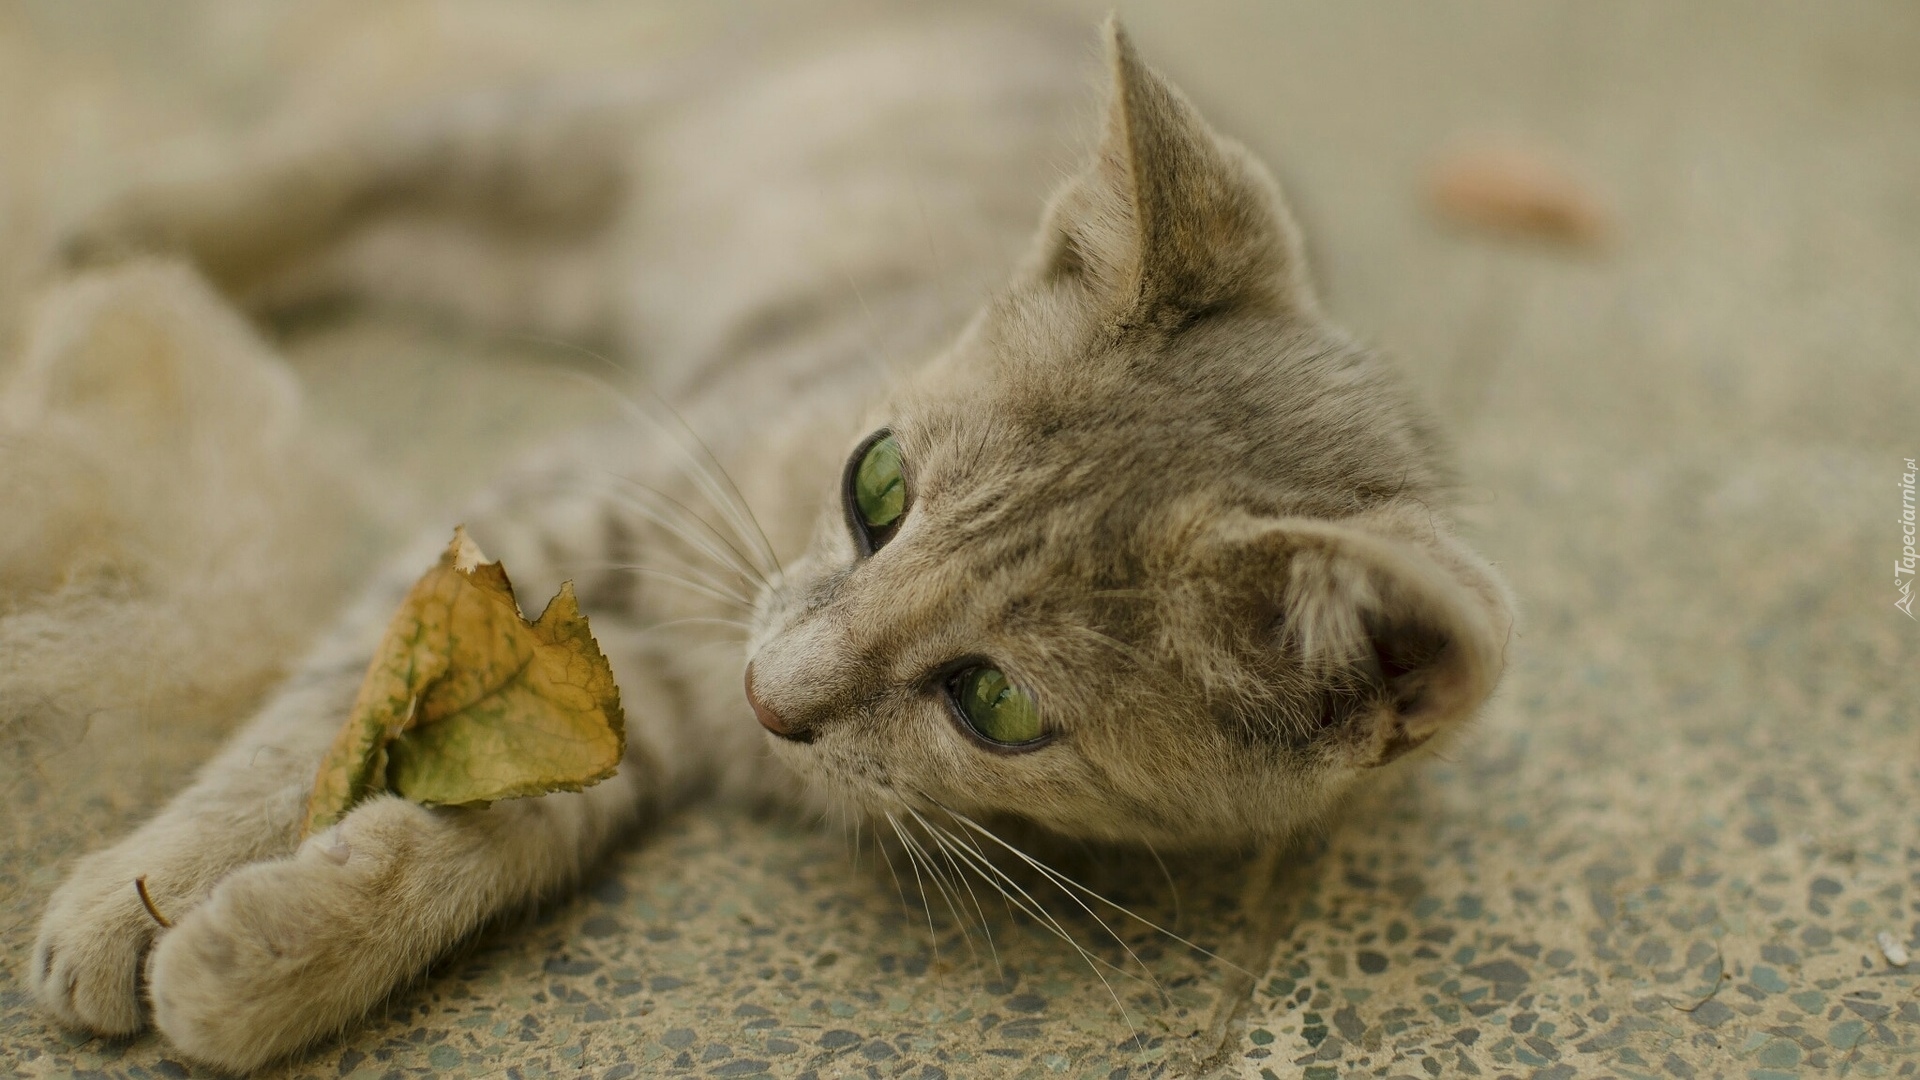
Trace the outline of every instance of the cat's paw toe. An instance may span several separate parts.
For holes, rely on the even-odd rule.
[[[140,904],[132,878],[94,872],[86,866],[55,894],[44,917],[31,959],[29,985],[43,1008],[62,1024],[103,1034],[121,1036],[139,1031],[145,1022],[140,991],[141,968],[158,926]]]
[[[270,1011],[255,1011],[247,997],[260,981],[248,968],[256,966],[252,954],[260,944],[237,919],[221,917],[218,891],[208,904],[180,923],[155,950],[149,975],[156,1027],[173,1044],[191,1058],[243,1074],[261,1066],[281,1052],[273,1031],[274,1019]],[[267,1030],[255,1028],[263,1022]]]
[[[344,847],[328,838],[315,837],[296,857],[247,867],[224,880],[205,901],[160,940],[149,963],[149,989],[155,1025],[167,1039],[192,1058],[236,1072],[249,1072],[336,1030],[366,1007],[358,998],[357,959],[369,943],[359,938],[368,913],[357,909]]]

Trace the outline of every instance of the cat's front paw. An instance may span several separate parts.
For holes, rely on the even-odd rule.
[[[158,942],[149,965],[149,991],[156,1028],[188,1056],[236,1072],[249,1072],[347,1026],[431,957],[434,951],[406,933],[408,910],[434,906],[433,895],[393,894],[397,854],[364,826],[370,819],[425,816],[425,809],[387,798],[356,811],[343,826],[309,839],[293,857],[248,866],[222,881],[212,894]]]
[[[50,899],[33,952],[28,982],[43,1008],[64,1025],[115,1036],[131,1035],[145,1025],[139,984],[142,966],[159,926],[141,903],[134,883],[142,871],[115,848],[86,857]]]

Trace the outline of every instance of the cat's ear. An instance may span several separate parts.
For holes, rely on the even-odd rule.
[[[1250,310],[1276,313],[1310,310],[1313,304],[1297,230],[1271,175],[1243,146],[1215,134],[1181,92],[1144,64],[1117,19],[1109,19],[1105,28],[1112,81],[1100,142],[1087,167],[1058,193],[1048,210],[1025,272],[1041,284],[1081,289],[1106,318],[1120,323],[1177,327],[1213,311]]]
[[[1260,594],[1255,609],[1263,612],[1260,634],[1312,701],[1310,724],[1354,766],[1384,765],[1464,721],[1484,702],[1499,678],[1512,619],[1510,601],[1494,572],[1457,542],[1441,535],[1415,539],[1311,519],[1282,519],[1258,523],[1233,544],[1242,573],[1235,576]]]

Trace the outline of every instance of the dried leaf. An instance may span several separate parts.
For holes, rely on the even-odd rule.
[[[353,709],[321,764],[308,806],[306,832],[328,828],[366,797],[387,790],[428,805],[461,805],[582,788],[613,775],[624,751],[624,719],[610,667],[580,613],[569,581],[533,623],[522,617],[503,567],[486,559],[461,528],[436,566],[416,583],[389,625],[359,691]]]

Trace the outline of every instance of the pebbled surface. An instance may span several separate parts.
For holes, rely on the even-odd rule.
[[[1072,950],[990,911],[1002,968],[973,960],[935,894],[936,955],[925,919],[869,854],[855,866],[841,837],[723,807],[685,813],[615,858],[584,894],[487,934],[345,1039],[275,1072],[284,1076],[898,1076],[1655,1077],[1911,1076],[1920,1066],[1920,965],[1891,967],[1874,937],[1920,945],[1920,627],[1892,608],[1901,458],[1920,455],[1920,200],[1920,15],[1902,3],[1452,7],[1208,3],[1127,5],[1134,36],[1231,130],[1281,166],[1313,238],[1330,307],[1360,334],[1397,352],[1460,436],[1472,535],[1510,574],[1528,615],[1508,684],[1473,736],[1283,855],[1174,865],[1181,931],[1258,973],[1250,977],[1136,929],[1127,933],[1166,992],[1116,980],[1131,1027]],[[529,5],[345,4],[288,16],[201,2],[160,20],[140,5],[20,3],[0,11],[0,102],[0,181],[0,251],[21,252],[127,172],[219,154],[253,131],[331,123],[491,75],[668,56],[723,24],[722,6]],[[48,1026],[24,991],[34,922],[72,857],[127,827],[218,741],[212,724],[118,743],[81,732],[0,732],[0,1074],[198,1076],[158,1039],[90,1040]],[[455,493],[563,418],[589,398],[530,345],[459,341],[426,324],[379,316],[297,328],[287,347],[317,412],[391,464],[395,484]],[[1422,205],[1423,168],[1457,134],[1513,132],[1557,151],[1607,199],[1618,227],[1608,249],[1582,255],[1435,224]],[[1164,920],[1176,917],[1157,866],[1123,863],[1088,878]],[[0,329],[14,325],[27,268],[0,258]],[[425,393],[459,363],[458,395]],[[1101,932],[1083,916],[1065,919],[1083,941]]]

